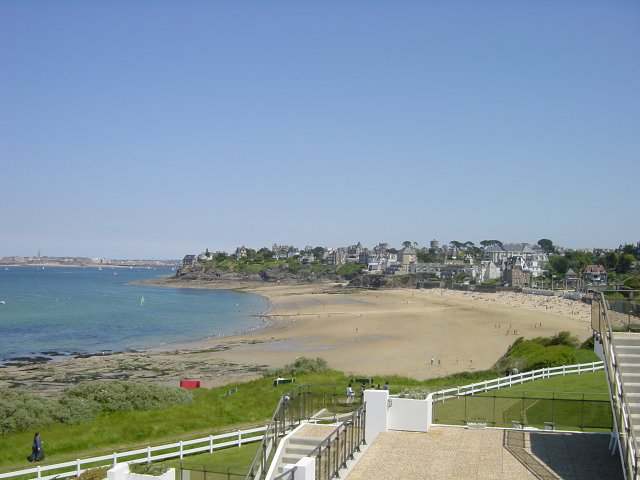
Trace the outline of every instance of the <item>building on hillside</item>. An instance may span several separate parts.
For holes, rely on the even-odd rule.
[[[513,287],[525,287],[531,285],[531,276],[530,272],[524,270],[523,266],[524,262],[521,257],[511,257],[502,273],[503,282]]]
[[[313,253],[308,252],[310,253],[305,253],[301,256],[300,261],[302,264],[307,265],[308,265],[315,261],[315,258],[313,254]]]
[[[192,267],[196,265],[197,261],[197,259],[195,255],[185,255],[183,259],[182,266],[185,267]]]
[[[425,274],[430,275],[437,278],[441,278],[441,270],[442,266],[438,264],[430,263],[417,263],[412,265],[412,269],[411,273],[421,274]]]
[[[326,259],[327,261],[327,265],[339,266],[344,264],[346,261],[346,252],[340,248],[327,255]]]
[[[541,265],[543,263],[548,261],[548,255],[539,249],[535,249],[532,245],[525,243],[518,243],[516,244],[507,244],[490,246],[485,249],[484,260],[489,260],[496,264],[505,266],[510,257],[521,257],[527,262],[536,262]]]
[[[248,250],[244,245],[240,247],[238,247],[236,248],[235,255],[238,260],[246,257],[248,252]]]
[[[210,253],[207,247],[205,251],[205,252],[202,253],[198,255],[197,259],[199,260],[197,261],[208,261],[213,259],[213,254],[211,251]]]
[[[488,280],[499,279],[501,278],[501,271],[500,267],[493,262],[486,260],[480,262],[480,266],[479,270],[478,279],[479,283],[482,283]]]
[[[359,241],[356,245],[350,245],[347,249],[347,254],[351,256],[356,256],[356,257],[363,251],[363,247]]]
[[[417,253],[414,248],[410,246],[406,246],[399,251],[397,255],[398,255],[398,263],[405,265],[409,265],[417,262]]]
[[[597,265],[593,264],[586,266],[583,272],[583,278],[586,283],[590,285],[607,285],[607,274],[606,270],[603,265]]]
[[[385,253],[391,248],[388,243],[379,243],[378,245],[374,247],[373,252],[376,254],[383,254]]]

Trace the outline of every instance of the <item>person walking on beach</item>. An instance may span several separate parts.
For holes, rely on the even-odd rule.
[[[35,432],[32,444],[32,454],[28,458],[29,462],[44,460],[44,453],[42,447],[42,441],[39,432]]]

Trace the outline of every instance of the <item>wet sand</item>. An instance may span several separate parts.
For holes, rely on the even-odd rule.
[[[275,306],[262,320],[263,327],[239,336],[154,347],[146,351],[59,360],[38,364],[0,368],[0,386],[17,386],[51,395],[69,385],[85,379],[114,378],[144,379],[177,385],[180,379],[190,378],[199,379],[205,388],[258,378],[267,370],[290,363],[300,356],[324,358],[331,367],[353,375],[380,376],[398,374],[422,380],[462,371],[490,368],[518,337],[550,336],[566,329],[582,341],[590,336],[590,308],[587,304],[555,297],[541,297],[511,293],[491,294],[434,289],[430,290],[405,289],[372,291],[349,291],[324,284],[302,285],[269,285],[249,283],[225,286],[263,295]],[[192,286],[204,289],[212,285],[201,283]]]

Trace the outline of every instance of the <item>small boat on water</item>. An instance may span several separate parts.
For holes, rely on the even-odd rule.
[[[140,304],[141,306],[145,304],[144,296],[142,296],[140,300]]]
[[[4,305],[6,302],[4,300],[0,300],[0,305]]]

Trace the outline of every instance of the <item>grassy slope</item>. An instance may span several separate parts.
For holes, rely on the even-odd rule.
[[[261,379],[243,384],[232,384],[221,388],[194,390],[194,403],[161,410],[153,410],[133,412],[120,412],[100,415],[93,422],[75,425],[57,425],[42,431],[47,464],[111,453],[154,444],[168,443],[264,424],[269,420],[281,395],[290,389],[291,385],[273,387],[271,379]],[[373,382],[381,384],[388,380],[393,394],[404,388],[422,386],[434,391],[440,388],[461,385],[499,376],[496,372],[486,371],[428,380],[423,382],[397,376],[375,377]],[[7,471],[31,466],[24,459],[30,452],[32,431],[0,437],[0,470]],[[518,388],[532,388],[536,390],[577,391],[607,391],[603,376],[590,379],[589,373],[576,377],[575,383],[548,385],[536,382]],[[335,385],[336,394],[342,395],[350,378],[339,372],[332,371],[325,374],[302,375],[297,377],[297,383]],[[234,386],[238,387],[238,393],[223,399],[224,392]],[[583,380],[591,379],[584,387],[580,386]],[[216,452],[213,457],[220,457],[220,452]],[[568,376],[562,378],[571,379],[575,377]]]

